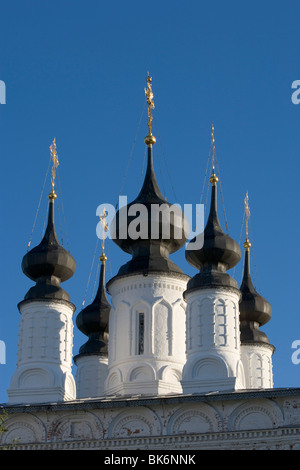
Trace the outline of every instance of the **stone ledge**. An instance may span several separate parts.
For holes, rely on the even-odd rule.
[[[138,450],[142,449],[146,450],[169,449],[191,449],[195,450],[216,449],[244,449],[271,450],[289,449],[300,450],[299,435],[300,437],[300,427],[282,427],[282,428],[262,430],[236,431],[213,433],[182,435],[164,436],[138,437],[119,439],[87,440],[20,444],[16,444],[0,446],[0,450],[8,449],[11,450]]]

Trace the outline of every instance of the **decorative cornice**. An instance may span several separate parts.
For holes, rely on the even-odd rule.
[[[243,347],[258,348],[256,349],[262,348],[269,349],[273,355],[274,351],[275,353],[275,347],[269,343],[254,341],[252,342],[243,342],[241,343],[241,347]]]
[[[72,302],[62,299],[57,299],[47,298],[41,299],[35,298],[37,299],[32,299],[24,300],[18,303],[17,306],[20,311],[20,307],[28,304],[39,303],[56,304],[60,305],[64,305],[72,309],[74,314],[76,307]]]
[[[217,293],[220,292],[224,293],[224,291],[227,293],[232,293],[238,295],[239,300],[241,296],[241,294],[240,290],[234,287],[215,285],[212,285],[208,286],[201,286],[188,289],[184,291],[183,296],[185,300],[187,294],[192,294],[195,292],[201,291],[202,292],[206,290],[209,292]]]
[[[112,278],[107,282],[106,287],[108,292],[109,292],[109,288],[111,288],[113,284],[114,283],[119,281],[121,282],[127,279],[130,280],[130,278],[136,277],[140,279],[142,278],[145,279],[157,278],[159,277],[163,279],[167,279],[168,278],[182,280],[188,282],[190,278],[188,275],[179,273],[171,272],[165,273],[161,271],[151,271],[151,273],[150,273],[142,271],[138,272],[130,273],[122,275],[117,275]]]
[[[274,449],[278,450],[286,448],[287,445],[290,450],[292,445],[299,446],[300,427],[297,426],[293,427],[283,427],[275,429],[261,430],[250,430],[206,433],[200,434],[140,437],[109,439],[61,441],[42,443],[15,444],[0,446],[0,449],[19,450],[79,450],[96,449],[108,450],[149,449],[153,450],[158,449],[208,449],[217,447],[220,449],[232,448],[239,449]]]
[[[300,396],[300,388],[271,388],[269,389],[245,390],[239,390],[231,392],[216,392],[204,394],[179,395],[152,397],[139,396],[123,398],[117,397],[106,397],[68,401],[59,403],[48,403],[28,405],[14,405],[4,404],[0,405],[0,412],[1,409],[7,413],[31,413],[39,411],[45,411],[49,412],[54,411],[77,410],[106,409],[141,406],[176,405],[178,404],[223,401],[227,401],[268,398],[270,399],[284,397]]]

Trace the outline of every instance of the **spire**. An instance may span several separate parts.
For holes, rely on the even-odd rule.
[[[108,230],[108,225],[106,220],[107,214],[107,213],[104,207],[103,212],[103,214],[100,214],[100,221],[102,225],[102,253],[100,257],[100,260],[103,264],[107,259],[107,258],[104,251],[105,245],[105,234]]]
[[[248,251],[250,250],[251,244],[248,237],[249,235],[249,220],[251,213],[250,215],[249,200],[248,192],[247,190],[246,195],[244,201],[245,208],[246,222],[246,239],[243,245],[247,252]]]
[[[270,320],[272,313],[271,306],[268,301],[258,294],[253,285],[251,277],[250,264],[250,250],[251,244],[249,238],[249,223],[250,213],[248,191],[244,200],[246,219],[246,238],[243,245],[245,250],[244,257],[244,268],[243,279],[240,288],[241,293],[240,306],[241,336],[241,342],[264,342],[268,343],[269,341],[265,333],[259,331],[259,327],[265,324]]]
[[[103,228],[102,237],[102,253],[100,257],[101,266],[97,293],[92,303],[83,309],[78,315],[76,319],[76,325],[80,331],[89,337],[88,341],[80,348],[79,355],[90,354],[98,354],[107,355],[108,351],[108,333],[109,315],[111,307],[106,295],[105,286],[105,263],[107,259],[104,249],[105,237],[105,232],[109,229],[106,220],[107,213],[104,208],[103,214],[100,215],[100,219]]]
[[[210,210],[204,231],[204,234],[199,234],[196,238],[204,235],[204,239],[203,246],[199,249],[192,249],[195,239],[191,241],[191,245],[187,247],[186,254],[186,258],[189,263],[201,271],[200,273],[190,280],[188,286],[191,288],[207,285],[227,285],[232,287],[236,287],[236,283],[229,275],[225,274],[225,271],[235,266],[239,261],[241,257],[241,252],[238,244],[228,235],[224,233],[219,220],[217,209],[217,184],[219,180],[215,172],[215,149],[214,126],[212,126],[212,133],[211,131],[213,152],[212,165],[212,173],[210,178],[211,188],[211,197]]]
[[[76,268],[76,263],[73,257],[59,243],[55,229],[54,216],[54,204],[57,196],[55,192],[55,183],[56,169],[58,165],[58,160],[56,148],[55,138],[50,148],[52,160],[52,167],[51,190],[48,196],[49,201],[48,206],[48,221],[44,236],[40,244],[28,252],[27,252],[22,261],[22,269],[25,275],[36,282],[36,286],[32,287],[25,296],[25,300],[32,299],[37,299],[50,298],[70,301],[69,295],[60,287],[60,283],[65,281],[72,277]]]
[[[153,99],[154,95],[152,89],[152,76],[151,78],[148,71],[147,82],[147,88],[144,89],[148,106],[148,134],[145,138],[144,140],[146,144],[150,147],[156,143],[156,139],[152,134],[152,121],[153,119],[151,110],[155,108]]]
[[[57,168],[59,164],[57,152],[56,147],[56,139],[55,137],[51,145],[50,146],[50,151],[52,159],[52,173],[51,180],[52,190],[50,194],[52,194],[52,198],[56,199],[56,195],[54,190],[55,184],[56,172],[56,168]]]
[[[212,141],[212,146],[213,150],[212,157],[212,174],[210,178],[210,181],[213,186],[216,186],[217,181],[218,183],[218,178],[215,173],[215,157],[216,159],[215,152],[215,147],[214,130],[214,126],[212,123],[212,129],[211,133]]]
[[[136,199],[119,210],[116,215],[114,241],[122,250],[132,255],[132,259],[120,268],[118,275],[140,272],[146,273],[151,272],[172,272],[183,273],[181,269],[169,259],[169,254],[174,252],[183,246],[186,241],[184,221],[184,215],[179,209],[166,201],[159,188],[156,178],[153,163],[153,146],[156,140],[152,133],[152,111],[154,107],[152,84],[152,78],[148,75],[145,91],[148,107],[148,133],[145,138],[145,142],[148,148],[148,154],[147,169],[142,187]],[[132,234],[130,229],[134,226],[141,228],[143,224],[143,228],[140,232]],[[167,235],[163,228],[169,221],[169,231]],[[153,216],[153,210],[158,209],[162,211],[157,214],[158,218]],[[173,214],[176,209],[176,216]]]

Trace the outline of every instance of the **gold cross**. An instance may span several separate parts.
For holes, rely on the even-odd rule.
[[[108,230],[108,225],[106,221],[107,214],[108,214],[104,207],[103,212],[99,217],[102,225],[102,254],[100,258],[101,261],[106,261],[107,258],[106,257],[104,253],[105,236],[105,232],[109,231]]]
[[[214,126],[212,123],[212,129],[211,134],[212,138],[213,152],[213,157],[212,164],[214,170],[215,156],[215,146],[214,131]]]
[[[56,168],[57,168],[59,164],[58,157],[56,149],[56,140],[55,137],[51,145],[50,146],[50,150],[52,158],[52,163],[53,161],[52,168],[52,176],[51,180],[52,186],[52,190],[54,191],[55,180],[56,174]]]
[[[148,107],[148,121],[149,135],[151,135],[152,127],[152,122],[153,118],[152,116],[151,109],[154,109],[154,100],[153,102],[154,95],[152,89],[151,82],[152,84],[152,76],[151,78],[148,71],[147,82],[147,90],[145,87],[145,93],[147,101]]]
[[[249,200],[248,191],[244,200],[246,216],[246,237],[248,240],[248,224],[250,215]]]

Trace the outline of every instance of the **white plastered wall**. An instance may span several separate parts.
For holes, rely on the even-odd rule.
[[[273,388],[273,371],[272,362],[273,346],[262,343],[256,343],[250,344],[241,344],[241,357],[245,373],[245,384],[247,389],[258,389]]]
[[[199,289],[187,292],[185,296],[187,303],[187,361],[184,368],[182,381],[183,393],[200,393],[241,389],[245,386],[244,372],[240,354],[239,304],[239,292],[233,289],[223,288],[211,288],[207,289]]]
[[[104,384],[108,373],[108,358],[103,355],[91,354],[87,355],[77,356],[76,361],[77,370],[76,373],[76,380],[77,398],[93,398],[105,396]]]
[[[112,298],[112,307],[110,315],[109,361],[108,366],[109,371],[106,383],[106,395],[162,395],[182,392],[181,381],[182,369],[186,359],[185,348],[185,303],[183,299],[183,293],[186,288],[188,277],[183,275],[150,274],[146,276],[140,275],[126,276],[115,279],[109,287]],[[143,335],[143,353],[139,351],[140,338],[139,314],[143,315],[144,328]]]
[[[9,403],[34,403],[57,402],[74,399],[76,395],[75,382],[71,372],[72,364],[73,334],[73,323],[72,319],[74,307],[70,302],[47,300],[40,301],[34,300],[24,302],[20,304],[21,319],[19,327],[19,338],[16,370],[12,377],[8,391]]]

